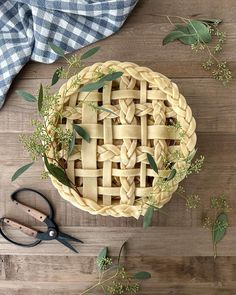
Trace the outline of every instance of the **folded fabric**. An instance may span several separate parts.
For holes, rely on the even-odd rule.
[[[67,53],[73,52],[73,51],[104,38],[116,32],[123,24],[129,14],[136,4],[138,0],[68,0],[61,1],[53,0],[22,0],[18,1],[12,0],[0,0],[0,108],[3,106],[5,97],[13,79],[25,64],[31,59],[39,62],[48,63],[55,61],[58,57],[51,49],[48,44],[52,42],[59,46]]]

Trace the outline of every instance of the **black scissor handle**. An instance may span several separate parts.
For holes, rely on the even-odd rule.
[[[13,202],[28,214],[35,218],[36,219],[42,222],[47,218],[47,215],[44,214],[37,210],[22,203],[17,199],[17,195],[21,192],[29,191],[34,193],[38,195],[43,199],[45,200],[47,204],[49,209],[49,213],[48,215],[49,219],[53,219],[54,217],[54,211],[52,206],[48,199],[41,193],[33,189],[29,188],[23,188],[17,190],[11,194],[11,198]]]
[[[6,223],[4,219],[6,218],[1,218],[0,221],[1,226],[0,227],[0,233],[4,239],[13,244],[18,246],[27,247],[33,247],[39,244],[43,240],[38,239],[35,241],[31,243],[25,244],[26,243],[21,243],[11,239],[11,238],[7,236],[3,230],[3,224]]]

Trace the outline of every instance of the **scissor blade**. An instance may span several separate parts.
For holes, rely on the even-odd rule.
[[[78,251],[64,239],[63,239],[59,237],[58,236],[57,241],[58,241],[65,246],[73,251],[73,252],[78,253]]]
[[[71,236],[65,233],[59,232],[59,234],[58,234],[60,238],[62,238],[64,240],[69,240],[74,241],[79,243],[83,243],[84,242],[79,239]]]

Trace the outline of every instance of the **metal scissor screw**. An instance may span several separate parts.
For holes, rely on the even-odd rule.
[[[55,231],[51,230],[50,232],[49,230],[49,236],[52,237],[55,235]]]

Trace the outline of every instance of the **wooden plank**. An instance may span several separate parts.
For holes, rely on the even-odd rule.
[[[207,57],[207,54],[195,53],[190,47],[177,42],[172,43],[165,46],[162,45],[162,41],[167,34],[174,28],[169,24],[154,21],[146,24],[140,23],[133,24],[128,21],[124,27],[116,34],[109,38],[99,41],[97,44],[101,46],[100,51],[85,64],[90,65],[95,62],[102,62],[108,60],[117,60],[134,62],[142,66],[149,67],[154,70],[162,73],[172,78],[210,77],[209,73],[202,69],[201,64]],[[53,64],[47,65],[31,62],[23,69],[17,79],[36,79],[40,77],[50,79],[57,68],[62,66],[66,66],[65,60],[61,58]],[[225,43],[223,52],[219,56],[219,60],[227,60],[234,73],[236,69],[235,40],[236,23],[227,23],[221,25],[221,29],[227,32],[227,42]],[[135,51],[133,46],[129,46],[131,38],[133,43],[140,49]],[[82,50],[78,50],[77,52],[79,55]],[[91,45],[87,48],[91,48],[95,45]],[[142,41],[145,35],[145,42]],[[141,51],[143,54],[139,55]]]
[[[199,153],[206,155],[205,167],[199,175],[192,176],[184,182],[188,193],[198,193],[204,202],[201,207],[193,211],[187,211],[183,199],[175,197],[164,207],[168,215],[155,214],[152,227],[145,231],[142,228],[142,218],[138,221],[132,218],[118,218],[94,216],[77,209],[60,198],[58,194],[49,181],[44,182],[38,177],[42,167],[39,163],[13,184],[9,181],[12,173],[21,165],[29,161],[27,154],[17,140],[18,134],[22,132],[28,133],[32,130],[29,123],[36,113],[36,106],[25,102],[14,93],[16,89],[21,88],[35,92],[41,82],[48,82],[57,67],[65,64],[61,58],[51,66],[30,62],[17,77],[9,94],[5,108],[0,113],[0,154],[2,155],[0,167],[0,216],[6,214],[28,224],[39,226],[37,222],[18,211],[14,210],[9,198],[10,193],[18,187],[27,186],[41,190],[50,198],[57,210],[56,220],[64,231],[84,239],[86,245],[78,246],[82,254],[75,255],[55,242],[44,243],[33,249],[18,248],[0,239],[0,295],[77,295],[92,284],[96,277],[95,257],[103,246],[109,246],[111,255],[115,256],[124,240],[129,238],[126,259],[127,266],[132,271],[143,269],[152,272],[152,279],[144,283],[139,295],[191,295],[236,295],[235,259],[236,219],[234,212],[236,201],[234,197],[236,189],[235,163],[236,157],[235,152],[236,102],[234,98],[236,94],[235,79],[229,88],[224,88],[216,81],[209,78],[208,73],[201,69],[200,64],[203,58],[191,51],[189,47],[176,43],[163,47],[162,40],[171,28],[166,18],[160,17],[159,14],[180,15],[185,16],[199,13],[209,17],[221,17],[224,21],[221,27],[228,35],[224,53],[219,57],[228,60],[233,72],[236,72],[235,32],[236,26],[235,16],[236,12],[236,0],[215,1],[195,0],[167,0],[163,1],[149,0],[140,0],[133,12],[121,30],[117,34],[97,43],[103,48],[91,59],[90,63],[111,59],[128,60],[153,69],[174,78],[192,109],[197,120]],[[209,212],[209,197],[224,191],[229,197],[233,210],[229,213],[230,229],[218,248],[219,256],[214,262],[212,255],[212,245],[210,232],[201,228],[202,217]],[[31,198],[31,204],[44,208],[42,204]],[[99,289],[90,294],[104,294]],[[17,238],[23,237],[16,232]]]
[[[157,288],[165,292],[168,290],[176,290],[187,292],[187,290],[208,290],[207,294],[213,290],[218,290],[224,292],[225,288],[228,290],[233,291],[236,286],[234,271],[235,257],[219,257],[215,260],[211,257],[163,257],[159,258],[155,257],[128,257],[125,261],[125,265],[129,265],[128,270],[131,273],[140,270],[140,266],[144,270],[151,272],[152,278],[144,283],[142,294],[157,294],[152,292]],[[30,289],[30,281],[33,294],[37,294],[37,287],[43,292],[47,290],[49,292],[52,285],[54,291],[58,292],[67,287],[68,294],[74,291],[79,292],[90,286],[96,282],[96,273],[95,258],[87,257],[72,257],[50,256],[46,257],[24,256],[1,256],[2,263],[2,272],[0,280],[0,290],[5,289],[11,290],[11,292]],[[99,289],[95,292],[100,295]],[[195,294],[206,294],[204,293],[194,293]]]
[[[236,284],[236,278],[234,272],[236,257],[227,257],[225,256],[217,257],[216,261],[212,256],[200,257],[160,257],[154,256],[148,257],[144,256],[130,257],[127,256],[122,259],[122,264],[130,274],[144,270],[150,272],[153,280],[148,281],[153,284],[156,279],[163,286],[168,286],[176,284],[199,285],[202,283],[207,284],[221,282],[222,286],[230,282]],[[62,283],[69,281],[72,283],[89,283],[96,282],[97,277],[96,258],[89,256],[36,256],[27,256],[23,255],[19,256],[5,255],[1,256],[2,263],[0,275],[0,287],[4,280],[8,284],[15,281],[31,281],[35,283],[44,282],[54,282],[58,281]],[[112,261],[115,261],[115,256]]]
[[[116,255],[124,241],[128,240],[127,254],[131,257],[136,256],[144,256],[148,257],[153,256],[211,256],[213,252],[212,249],[212,244],[210,231],[199,227],[152,227],[146,230],[139,228],[103,227],[61,227],[61,230],[71,235],[78,237],[84,241],[83,245],[73,243],[74,246],[79,248],[80,256],[96,256],[103,247],[108,246],[111,250],[109,255]],[[29,248],[19,247],[9,243],[0,236],[0,251],[1,255],[39,255],[50,256],[54,255],[59,256],[74,256],[78,255],[61,245],[56,241],[50,241],[43,243],[33,248]],[[228,233],[225,237],[223,242],[219,244],[218,251],[218,256],[236,256],[236,249],[234,246],[236,242],[236,227],[230,227]],[[15,239],[20,239],[22,236],[19,231],[11,229],[9,232]]]
[[[193,286],[189,286],[185,284],[177,284],[168,286],[164,286],[160,283],[150,286],[148,282],[144,282],[141,291],[137,294],[144,295],[156,295],[158,289],[158,294],[163,295],[168,295],[172,294],[179,295],[191,295],[189,294],[198,295],[206,294],[209,295],[236,295],[236,288],[234,284],[227,284],[227,286],[212,286],[212,284],[198,284]],[[3,288],[0,287],[4,295],[80,295],[81,291],[90,286],[91,285],[85,284],[72,284],[70,283],[64,284],[57,282],[49,283],[45,283],[41,282],[37,284],[33,285],[29,282],[25,282],[21,283],[17,282],[13,282],[14,289],[6,284],[6,290],[3,284]],[[105,293],[100,290],[97,290],[89,294],[101,295]]]
[[[137,5],[133,12],[127,20],[126,24],[130,22],[133,24],[142,22],[145,26],[147,22],[168,22],[168,20],[161,17],[158,15],[169,15],[182,16],[184,17],[199,14],[206,17],[211,17],[213,18],[217,17],[222,19],[226,22],[235,23],[236,4],[234,0],[216,1],[206,1],[202,0],[192,1],[184,0],[180,1],[176,0],[167,0],[163,1],[149,0],[139,0]]]

